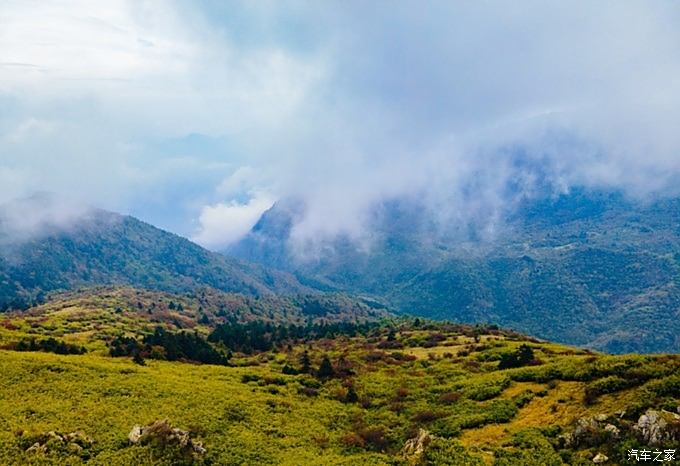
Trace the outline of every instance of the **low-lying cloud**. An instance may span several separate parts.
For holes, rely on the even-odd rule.
[[[245,236],[255,224],[263,213],[273,205],[274,201],[264,195],[263,197],[254,197],[243,203],[232,201],[228,203],[219,203],[203,207],[199,217],[201,229],[192,239],[202,245],[217,250],[222,249]]]
[[[294,227],[292,236],[302,244],[343,234],[361,241],[366,236],[369,213],[384,200],[417,197],[441,225],[473,221],[491,230],[500,213],[520,197],[551,189],[558,193],[576,185],[620,189],[637,196],[675,193],[680,172],[680,80],[679,6],[665,1],[548,2],[527,0],[509,5],[493,2],[343,2],[312,4],[305,2],[108,2],[106,8],[79,1],[6,3],[0,9],[3,26],[0,38],[0,201],[44,189],[75,195],[103,206],[125,210],[217,249],[239,239],[276,198],[304,199],[307,214]]]
[[[36,238],[45,233],[63,232],[68,230],[92,211],[89,207],[72,199],[68,199],[49,193],[36,193],[28,198],[16,199],[11,202],[0,205],[0,249],[4,246],[13,246],[19,243]],[[7,252],[3,249],[0,254]]]

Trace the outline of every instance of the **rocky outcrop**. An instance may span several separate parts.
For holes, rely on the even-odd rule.
[[[633,428],[639,439],[647,445],[660,446],[666,443],[680,440],[680,415],[666,411],[661,411],[649,410],[641,416]]]
[[[645,414],[641,415],[636,423],[621,419],[618,413],[612,418],[600,414],[592,417],[578,419],[575,423],[573,430],[558,437],[560,447],[565,448],[587,448],[598,447],[613,441],[617,441],[623,437],[627,438],[633,435],[644,445],[661,447],[668,444],[680,441],[680,415],[667,411],[650,409]]]
[[[602,413],[589,418],[581,418],[577,420],[573,429],[571,432],[562,435],[558,438],[563,447],[568,448],[593,447],[601,445],[608,441],[617,440],[620,436],[620,429],[613,424],[607,423],[608,417]]]
[[[63,433],[55,431],[47,431],[35,436],[25,436],[23,432],[20,436],[24,436],[24,443],[30,444],[26,450],[29,453],[46,453],[56,451],[65,452],[80,456],[86,456],[86,450],[92,446],[93,440],[81,431],[76,431],[68,433]]]
[[[189,432],[170,425],[167,420],[156,420],[151,424],[144,426],[135,425],[128,435],[128,440],[131,445],[138,445],[154,444],[160,446],[164,446],[173,445],[178,447],[183,451],[201,455],[206,453],[206,450],[200,441],[192,439]]]
[[[430,443],[432,442],[433,436],[427,431],[421,428],[416,436],[406,441],[402,449],[402,453],[409,463],[410,464],[418,464]]]
[[[593,459],[593,463],[597,464],[601,464],[606,463],[609,459],[607,456],[602,453],[598,453]]]
[[[612,424],[606,424],[604,427],[604,431],[607,433],[609,438],[613,440],[616,440],[620,438],[620,432],[619,428]]]
[[[128,440],[130,444],[139,444],[143,434],[143,429],[140,425],[135,425],[132,429],[128,435]]]

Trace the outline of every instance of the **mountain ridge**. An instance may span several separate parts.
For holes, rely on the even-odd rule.
[[[8,227],[6,205],[0,214],[0,255],[0,307],[22,307],[43,300],[45,294],[52,291],[67,290],[94,285],[130,285],[172,292],[183,292],[203,286],[254,295],[275,294],[316,293],[314,289],[301,283],[289,273],[271,270],[260,265],[226,257],[207,250],[178,235],[159,229],[134,217],[92,208],[85,209],[62,225],[53,223],[37,224],[39,228],[20,237]]]
[[[460,225],[454,225],[449,232],[437,232],[416,205],[392,205],[381,209],[382,218],[372,226],[378,241],[368,254],[341,239],[331,243],[328,256],[314,262],[297,262],[287,236],[291,229],[267,228],[270,217],[276,219],[275,225],[289,226],[276,206],[264,214],[256,229],[226,253],[305,276],[348,292],[370,293],[386,301],[393,310],[429,317],[467,322],[496,323],[551,340],[614,352],[639,351],[643,352],[676,351],[680,348],[680,249],[680,199],[672,198],[640,202],[615,192],[574,189],[570,193],[526,201],[507,212],[493,239],[484,238]]]

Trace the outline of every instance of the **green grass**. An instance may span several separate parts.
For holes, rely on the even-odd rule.
[[[440,379],[448,372],[455,374],[458,363],[441,359],[424,368],[417,360],[405,367],[381,363],[355,378],[357,391],[363,400],[372,399],[369,407],[341,403],[342,384],[335,380],[321,384],[318,396],[310,397],[299,392],[308,376],[282,376],[279,371],[284,355],[275,355],[273,360],[256,366],[224,367],[151,361],[143,368],[126,359],[116,359],[98,355],[61,356],[50,354],[0,351],[0,370],[4,375],[0,387],[0,464],[81,464],[78,456],[41,456],[21,451],[16,433],[22,431],[35,434],[52,430],[67,432],[81,430],[96,440],[88,464],[161,464],[164,459],[150,447],[128,447],[125,438],[134,424],[147,424],[157,419],[168,419],[173,425],[198,432],[209,450],[206,459],[222,464],[390,464],[399,457],[398,450],[415,426],[421,424],[443,437],[460,435],[461,431],[482,433],[485,426],[508,425],[514,421],[524,428],[518,415],[530,415],[524,409],[548,411],[548,405],[534,394],[525,409],[518,394],[509,399],[476,400],[479,387],[501,387],[495,394],[512,388],[507,378],[498,378],[492,374],[454,376],[452,381]],[[384,454],[364,447],[348,447],[343,439],[350,433],[377,426],[384,427],[389,444]],[[583,386],[568,403],[580,409],[571,412],[574,416],[600,412],[603,406],[585,409],[580,398]],[[441,403],[439,394],[460,388],[463,398],[452,404]],[[417,422],[417,414],[433,410],[438,420]],[[499,453],[507,436],[500,436],[492,446]],[[610,399],[606,411],[612,412],[622,407]],[[566,426],[574,419],[567,416],[554,421]],[[259,381],[243,383],[245,375],[261,377]],[[561,394],[560,385],[552,391]],[[446,424],[455,426],[447,432]]]
[[[278,393],[274,395],[254,384],[243,384],[240,379],[246,374],[266,375],[271,373],[266,367],[228,368],[152,361],[145,367],[136,366],[128,360],[89,356],[66,357],[39,353],[15,353],[2,351],[0,355],[0,369],[5,376],[0,384],[0,410],[3,414],[0,424],[0,464],[28,464],[37,458],[18,449],[15,433],[22,430],[34,433],[54,430],[67,432],[81,430],[95,439],[94,456],[87,464],[128,464],[134,457],[137,464],[155,464],[157,460],[147,448],[125,446],[128,433],[134,424],[147,424],[156,419],[167,419],[175,425],[199,431],[206,440],[209,459],[219,460],[219,464],[312,464],[323,453],[329,464],[342,460],[345,464],[386,463],[385,455],[346,452],[339,448],[322,449],[316,445],[312,433],[334,432],[333,415],[344,417],[344,405],[332,400],[321,398],[312,400],[298,395],[292,386],[277,387]],[[77,457],[67,459],[60,457],[67,464],[80,464]],[[58,459],[46,457],[44,462],[49,463]]]
[[[185,464],[382,465],[408,464],[400,452],[405,442],[423,428],[438,438],[422,460],[434,464],[558,464],[591,460],[593,450],[559,450],[556,434],[567,431],[577,418],[626,411],[626,416],[617,421],[622,428],[631,424],[646,408],[672,409],[679,404],[679,356],[608,356],[536,340],[498,329],[428,323],[416,328],[410,320],[387,321],[364,336],[295,342],[264,354],[234,355],[230,367],[147,360],[144,367],[127,358],[109,358],[101,336],[117,332],[144,333],[154,314],[111,310],[111,306],[60,306],[54,303],[40,312],[0,317],[0,342],[14,341],[26,335],[55,336],[78,341],[91,349],[87,354],[65,356],[47,353],[0,350],[0,464],[65,464],[118,465]],[[128,445],[127,435],[135,424],[146,425],[163,418],[205,443],[207,454],[193,459],[179,456],[172,448]],[[50,431],[65,432],[81,431],[95,441],[83,452],[50,446],[46,454],[26,451],[34,436]],[[326,355],[336,365],[341,356],[354,375],[321,380],[312,374],[284,375],[283,366],[298,368],[303,351],[308,351],[314,369]],[[515,351],[522,343],[533,347],[535,365],[499,371],[499,356]],[[623,444],[601,446],[613,459]],[[385,344],[391,332],[400,348],[387,349]],[[350,385],[358,399],[347,399]],[[172,330],[172,319],[162,323]],[[191,311],[182,314],[191,321]],[[196,327],[205,334],[210,328]],[[530,457],[533,448],[539,456]]]

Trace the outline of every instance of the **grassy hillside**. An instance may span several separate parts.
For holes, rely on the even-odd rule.
[[[342,295],[302,295],[291,297],[270,295],[259,297],[224,292],[210,288],[203,288],[183,294],[175,294],[124,287],[98,287],[55,295],[46,303],[27,310],[0,314],[0,344],[7,344],[29,339],[57,338],[69,344],[82,346],[94,350],[101,350],[110,339],[116,336],[139,336],[152,333],[158,325],[172,332],[185,331],[196,332],[206,337],[216,326],[229,322],[260,322],[285,325],[304,325],[309,322],[322,323],[373,321],[390,316],[383,306],[374,301],[362,300]]]
[[[2,342],[9,342],[19,334],[33,333],[39,338],[49,335],[86,345],[88,352],[76,355],[0,350],[0,464],[214,464],[353,465],[445,464],[454,465],[590,464],[597,453],[608,455],[611,464],[624,462],[626,448],[642,448],[646,441],[637,438],[632,426],[647,409],[675,411],[680,402],[680,356],[607,356],[528,338],[492,327],[476,327],[405,320],[382,320],[357,333],[325,338],[293,338],[268,351],[243,354],[235,351],[226,367],[147,359],[140,366],[128,357],[111,357],[98,335],[100,331],[145,332],[142,315],[135,310],[115,311],[118,305],[139,299],[144,310],[159,297],[129,290],[115,290],[103,295],[71,299],[25,316],[5,316],[0,324]],[[164,423],[147,442],[131,444],[127,437],[134,425],[146,426],[160,420],[180,429],[206,452],[179,446]],[[159,313],[168,330],[181,331],[170,322],[182,316],[193,322],[193,301],[182,301],[182,312],[176,312],[180,299],[174,297],[175,310]],[[423,453],[403,451],[408,439],[425,438]],[[569,437],[576,421],[588,422],[595,416],[589,431]],[[618,433],[610,438],[604,425],[612,424]],[[679,447],[676,436],[662,447]],[[214,324],[206,324],[199,332],[209,333]]]

